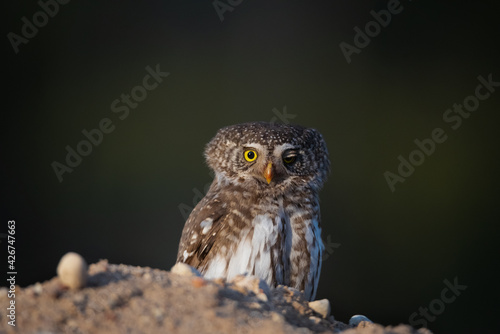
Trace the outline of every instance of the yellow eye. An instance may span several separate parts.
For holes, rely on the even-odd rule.
[[[291,155],[293,156],[288,156],[283,158],[283,160],[286,164],[290,164],[294,162],[296,158],[296,156],[295,156]]]
[[[256,160],[257,156],[257,152],[254,150],[247,150],[244,152],[244,156],[246,160],[246,161],[251,162]]]

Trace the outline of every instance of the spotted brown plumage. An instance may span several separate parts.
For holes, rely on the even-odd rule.
[[[184,227],[179,247],[177,262],[184,262],[196,268],[207,278],[223,277],[229,279],[239,274],[248,273],[263,278],[271,287],[280,284],[303,290],[307,299],[315,298],[321,267],[321,260],[324,247],[321,238],[319,199],[318,193],[326,179],[330,165],[326,144],[318,131],[299,126],[258,122],[230,126],[220,129],[212,140],[206,145],[205,155],[208,165],[216,174],[208,192],[191,213]]]

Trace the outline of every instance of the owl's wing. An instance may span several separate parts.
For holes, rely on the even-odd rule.
[[[228,212],[219,199],[206,195],[195,208],[190,215],[184,227],[182,235],[177,258],[177,262],[183,262],[195,268],[198,268],[205,263],[206,258],[219,235],[220,230],[223,228]]]

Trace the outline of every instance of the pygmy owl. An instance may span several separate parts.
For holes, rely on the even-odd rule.
[[[193,210],[185,224],[179,246],[177,261],[186,263],[196,268],[207,278],[230,278],[243,273],[255,275],[266,281],[271,286],[284,285],[303,290],[306,298],[313,301],[317,290],[324,248],[321,237],[319,198],[318,193],[326,180],[330,164],[326,145],[318,130],[292,125],[254,122],[230,126],[220,129],[206,147],[205,154],[208,165],[216,175],[206,195]]]

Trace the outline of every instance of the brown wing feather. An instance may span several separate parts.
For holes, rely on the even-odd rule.
[[[219,232],[224,225],[225,218],[227,217],[227,210],[223,206],[220,200],[209,193],[197,205],[190,215],[184,227],[178,252],[177,262],[183,262],[197,268],[203,265],[218,236]],[[202,234],[203,227],[200,224],[207,219],[213,219],[212,227],[207,234]],[[185,259],[184,252],[186,252],[188,255]]]

